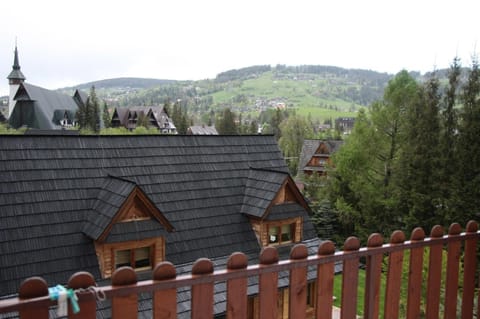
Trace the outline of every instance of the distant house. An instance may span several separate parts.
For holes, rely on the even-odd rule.
[[[355,121],[355,117],[342,117],[340,118],[336,118],[335,121],[335,129],[345,134],[350,134],[353,129]]]
[[[11,73],[6,77],[9,80],[10,92],[8,108],[8,121],[10,126],[14,128],[25,127],[43,130],[68,128],[75,125],[75,117],[77,109],[81,103],[85,103],[87,96],[85,93],[77,90],[73,97],[26,83],[26,79],[20,69],[17,47],[15,48],[14,57],[14,62]]]
[[[197,126],[190,126],[187,130],[187,135],[218,135],[218,132],[214,126],[210,126],[201,125]]]
[[[333,153],[338,150],[343,143],[343,141],[339,140],[326,140],[306,139],[303,144],[298,167],[298,175],[301,176],[302,174],[309,176],[315,174],[322,176],[326,175],[327,171],[327,167],[332,163],[330,158]]]
[[[134,268],[140,278],[151,278],[153,267],[161,261],[170,261],[176,266],[177,275],[188,274],[197,258],[211,258],[217,267],[224,268],[231,253],[239,251],[246,254],[250,263],[257,263],[261,249],[267,246],[276,247],[281,259],[287,259],[292,246],[298,243],[306,244],[310,255],[316,254],[320,242],[309,216],[310,208],[289,175],[287,166],[273,136],[215,136],[145,135],[139,136],[5,135],[0,138],[0,148],[9,154],[0,161],[0,250],[0,298],[15,295],[22,280],[33,275],[45,278],[49,285],[65,284],[73,273],[81,270],[90,272],[99,285],[108,285],[112,274],[118,267],[127,266]],[[288,274],[279,272],[278,310],[280,314],[288,315]],[[258,282],[254,280],[249,283],[248,318],[258,318]],[[178,318],[190,318],[190,289],[183,289],[178,292]],[[226,313],[226,285],[218,282],[215,286],[215,315]],[[316,270],[312,268],[308,273],[308,312],[314,315]],[[152,304],[150,295],[142,295],[139,301],[139,317],[151,318]],[[111,318],[110,307],[106,305],[96,314],[101,318]]]
[[[154,127],[164,134],[177,134],[176,128],[172,120],[163,107],[138,107],[120,108],[118,107],[114,109],[111,122],[111,127],[124,127],[129,130],[133,130],[140,124],[139,121],[145,121],[150,127]]]

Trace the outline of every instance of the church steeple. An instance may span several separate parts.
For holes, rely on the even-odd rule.
[[[12,113],[16,102],[14,99],[16,93],[20,85],[25,82],[25,77],[21,71],[19,62],[17,46],[15,42],[14,61],[13,65],[12,70],[8,76],[10,91],[9,97],[8,114],[9,118]]]
[[[14,62],[12,67],[12,71],[10,73],[7,78],[9,81],[9,85],[15,84],[19,84],[24,82],[26,78],[25,77],[21,71],[19,62],[17,46],[15,46],[14,57]]]

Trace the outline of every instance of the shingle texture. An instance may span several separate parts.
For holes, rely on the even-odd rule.
[[[19,88],[14,98],[16,102],[15,106],[9,119],[9,124],[13,127],[17,128],[23,126],[27,126],[31,128],[42,129],[57,129],[61,128],[59,121],[62,119],[65,112],[73,118],[78,107],[75,101],[75,97],[73,97],[26,83],[22,83]]]
[[[258,256],[261,249],[244,210],[247,203],[260,213],[288,176],[288,170],[273,136],[190,136],[168,135],[142,136],[52,136],[33,135],[29,136],[0,136],[0,296],[16,293],[21,281],[30,276],[43,276],[50,286],[66,282],[73,273],[82,270],[91,272],[96,278],[100,278],[99,267],[93,242],[105,228],[133,189],[138,186],[176,231],[170,233],[155,219],[129,223],[117,223],[110,229],[106,242],[142,239],[163,236],[166,244],[166,259],[176,265],[185,265],[186,269],[197,259],[201,257],[223,260],[233,252],[241,251],[250,256]],[[314,240],[316,236],[304,209],[298,205],[278,205],[271,214],[272,218],[297,214],[307,217],[303,240]],[[190,311],[181,301],[178,309]],[[189,298],[183,293],[180,298]]]

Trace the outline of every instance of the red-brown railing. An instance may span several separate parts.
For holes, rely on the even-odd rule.
[[[452,224],[446,236],[441,226],[435,226],[427,239],[423,230],[418,228],[413,231],[409,241],[405,241],[405,234],[399,230],[392,233],[389,244],[384,244],[383,238],[378,233],[370,236],[366,247],[361,248],[358,238],[350,237],[345,241],[343,251],[336,251],[333,243],[329,241],[323,242],[318,249],[317,255],[309,256],[305,245],[299,244],[292,248],[289,260],[279,261],[277,249],[270,247],[265,248],[260,255],[260,264],[248,266],[246,255],[237,252],[230,256],[225,270],[215,270],[210,259],[202,258],[195,262],[190,275],[177,276],[175,267],[167,262],[159,263],[153,271],[153,279],[137,282],[136,273],[129,267],[120,268],[112,275],[111,286],[94,287],[95,281],[90,273],[80,272],[72,275],[67,286],[77,292],[81,312],[74,314],[69,304],[68,318],[84,319],[96,317],[97,299],[99,295],[111,300],[112,318],[137,318],[138,308],[138,293],[152,293],[152,318],[177,318],[177,288],[191,287],[191,318],[213,318],[214,283],[227,281],[227,301],[226,312],[227,318],[247,318],[247,278],[258,275],[259,290],[258,317],[264,319],[277,319],[278,272],[289,271],[289,281],[288,318],[306,318],[307,308],[307,268],[314,266],[317,270],[314,309],[314,318],[332,318],[332,311],[335,262],[343,262],[343,274],[341,298],[341,318],[355,318],[357,314],[357,289],[360,259],[365,260],[366,270],[364,309],[363,318],[379,318],[381,279],[384,272],[386,281],[383,313],[385,318],[398,318],[399,314],[403,259],[406,251],[410,251],[408,263],[408,292],[405,316],[410,319],[423,317],[422,304],[425,309],[425,318],[436,319],[443,313],[443,318],[472,318],[480,315],[477,305],[479,297],[476,291],[477,244],[480,235],[477,222],[470,221],[463,233],[460,224]],[[18,298],[0,300],[0,313],[18,312],[20,318],[48,318],[50,308],[57,304],[48,297],[48,286],[42,278],[34,277],[24,281],[19,289]],[[424,250],[429,252],[426,283],[422,280],[424,273]],[[442,280],[442,261],[446,249],[446,277]],[[426,284],[426,296],[421,290]],[[385,255],[389,261],[383,265]],[[458,275],[463,271],[463,279]]]

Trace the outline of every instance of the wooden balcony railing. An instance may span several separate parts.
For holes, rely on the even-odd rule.
[[[460,224],[452,224],[446,236],[441,226],[435,226],[427,239],[423,230],[418,228],[412,232],[410,240],[406,241],[404,233],[398,230],[393,233],[388,244],[384,244],[383,238],[377,233],[370,236],[366,247],[361,248],[358,238],[351,237],[346,240],[342,251],[335,251],[334,243],[327,241],[321,244],[316,255],[309,256],[305,245],[299,244],[292,248],[289,260],[278,260],[278,251],[271,247],[262,250],[259,265],[247,265],[247,257],[241,253],[235,253],[230,256],[226,269],[216,270],[209,259],[203,258],[196,261],[190,275],[177,276],[175,267],[167,262],[159,263],[154,270],[152,280],[137,281],[136,273],[128,267],[117,269],[112,277],[110,286],[97,287],[91,274],[84,272],[75,273],[68,282],[68,288],[76,292],[80,311],[75,314],[69,302],[68,317],[77,319],[96,318],[98,297],[109,299],[112,318],[138,318],[138,297],[140,293],[150,293],[152,297],[152,318],[177,318],[177,288],[191,287],[191,318],[213,318],[214,284],[227,281],[227,301],[226,318],[247,318],[247,278],[258,275],[259,293],[259,309],[257,316],[262,319],[277,318],[278,272],[289,272],[289,284],[288,317],[297,319],[306,317],[307,297],[307,270],[313,266],[316,270],[314,318],[332,318],[334,275],[334,265],[340,261],[343,265],[341,299],[341,318],[357,318],[357,290],[360,261],[365,261],[366,279],[364,285],[363,318],[379,318],[381,280],[385,280],[384,306],[383,311],[384,318],[398,318],[399,314],[404,257],[409,267],[405,279],[408,286],[405,317],[409,319],[418,318],[439,318],[440,313],[445,318],[468,318],[479,317],[476,283],[477,244],[480,235],[477,222],[470,221],[463,233]],[[24,281],[19,288],[18,297],[0,300],[0,315],[16,311],[22,319],[39,319],[48,318],[51,307],[56,307],[57,301],[50,301],[48,287],[43,278],[33,277]],[[446,277],[442,279],[442,270],[445,266]],[[421,292],[426,286],[426,293]],[[424,255],[429,257],[424,261]]]

